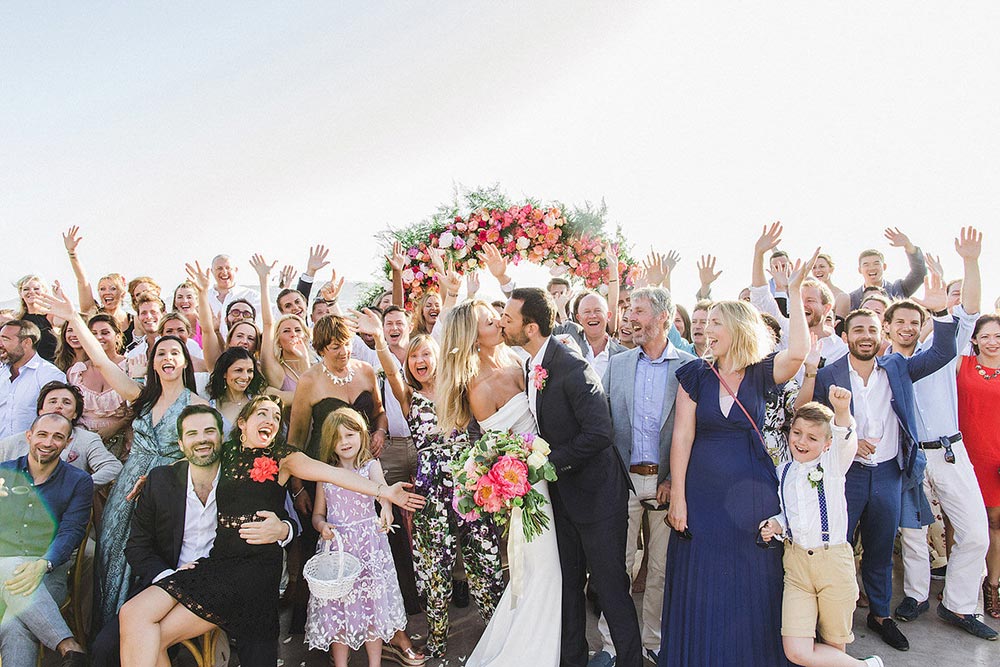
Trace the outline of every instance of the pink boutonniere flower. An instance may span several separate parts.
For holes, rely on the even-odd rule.
[[[533,383],[536,391],[540,391],[544,389],[545,383],[548,376],[548,373],[546,369],[540,365],[535,365],[532,372],[533,378]]]

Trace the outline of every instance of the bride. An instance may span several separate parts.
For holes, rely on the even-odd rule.
[[[516,433],[537,433],[537,425],[528,404],[523,363],[502,341],[498,315],[487,302],[473,300],[455,307],[447,316],[443,337],[443,358],[438,377],[438,419],[442,430],[467,429],[474,419],[483,433],[490,430]],[[550,503],[544,507],[549,517],[549,527],[523,546],[523,585],[517,599],[508,585],[480,641],[466,663],[466,667],[499,667],[522,664],[553,667],[559,664],[562,590],[559,556],[551,507]],[[532,487],[549,500],[548,485],[543,479]]]

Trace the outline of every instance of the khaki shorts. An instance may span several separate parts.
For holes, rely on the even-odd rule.
[[[817,626],[824,641],[833,644],[847,644],[854,640],[852,629],[854,612],[858,595],[853,548],[848,542],[824,548],[807,549],[794,544],[785,546],[783,561],[784,569],[784,584],[781,635],[789,637],[815,638]]]
[[[382,466],[386,482],[391,485],[397,482],[410,482],[416,473],[417,453],[412,438],[401,438],[394,437],[386,439],[385,445],[379,459]]]

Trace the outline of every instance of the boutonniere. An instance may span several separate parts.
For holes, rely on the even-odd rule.
[[[813,489],[819,489],[822,483],[824,472],[821,465],[818,465],[806,475]]]
[[[250,474],[251,480],[261,483],[268,481],[274,480],[279,470],[279,466],[275,460],[268,456],[258,456],[254,461]]]
[[[533,381],[534,386],[537,392],[543,390],[548,376],[548,373],[546,369],[540,365],[535,365],[532,371]]]

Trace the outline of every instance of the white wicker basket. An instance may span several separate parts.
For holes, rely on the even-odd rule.
[[[329,546],[320,551],[305,563],[303,573],[312,595],[321,600],[339,599],[345,596],[351,589],[361,570],[361,563],[358,558],[344,551],[342,540],[338,532],[334,531],[336,542],[336,550],[333,550],[333,541],[329,541]]]

